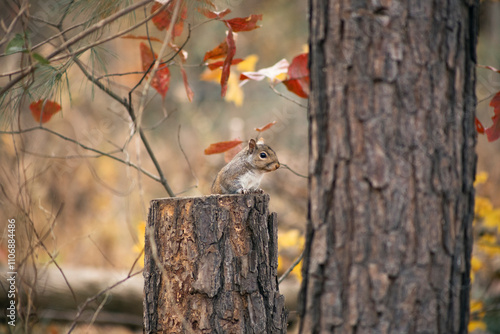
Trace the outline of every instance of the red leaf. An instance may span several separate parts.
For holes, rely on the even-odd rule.
[[[183,78],[184,84],[186,91],[187,96],[190,102],[192,102],[193,101],[194,93],[189,85],[186,72],[181,63],[180,67],[181,73]]]
[[[174,12],[176,0],[172,0],[165,8],[160,11],[160,13],[153,17],[152,21],[159,30],[168,29]],[[184,22],[187,17],[187,8],[185,4],[181,2],[180,13],[177,19],[172,31],[172,37],[176,37],[181,35],[183,30]],[[163,6],[163,3],[155,2],[151,9],[151,13],[153,13]],[[179,0],[177,1],[183,1]]]
[[[307,98],[309,96],[310,84],[308,64],[308,54],[304,53],[295,57],[290,65],[288,69],[288,79],[283,81],[288,90],[303,98]]]
[[[253,14],[248,17],[242,18],[235,18],[227,20],[223,20],[226,24],[226,26],[231,27],[231,28],[233,32],[250,31],[260,27],[256,24],[258,20],[262,20],[262,14],[256,15],[257,14]]]
[[[206,52],[206,53],[203,60],[204,62],[208,60],[209,59],[215,59],[225,57],[227,54],[228,49],[228,45],[226,40],[225,40],[216,47],[210,51]]]
[[[144,43],[140,42],[140,52],[141,56],[142,68],[143,71],[147,71],[155,60],[156,58],[156,54],[153,54],[149,46]]]
[[[35,121],[40,122],[40,117],[42,123],[46,123],[50,120],[52,116],[61,110],[61,106],[57,103],[49,100],[42,99],[36,102],[32,102],[29,107],[31,111],[33,118],[34,116]],[[43,113],[41,112],[43,107]]]
[[[129,35],[122,36],[121,38],[126,39],[132,39],[147,40],[159,42],[163,42],[161,40],[155,37],[141,36],[137,36],[129,34]]]
[[[485,130],[482,124],[478,119],[476,116],[475,120],[475,124],[477,132],[481,134],[484,134]]]
[[[159,69],[156,71],[155,75],[151,81],[151,85],[164,99],[165,97],[167,92],[168,92],[170,80],[170,71],[167,65],[160,65]]]
[[[497,92],[490,102],[490,104],[489,105],[495,108],[500,107],[500,92]]]
[[[271,122],[262,127],[258,128],[255,128],[255,130],[259,132],[263,132],[263,131],[267,130],[273,126],[278,122],[274,121],[272,122]]]
[[[226,40],[228,47],[228,51],[222,68],[221,81],[221,96],[224,97],[226,93],[227,89],[227,84],[230,73],[230,68],[234,56],[236,51],[235,43],[232,30],[229,26],[228,28],[228,32]]]
[[[225,61],[218,61],[216,62],[207,64],[207,67],[211,70],[215,70],[215,69],[219,68],[224,65]],[[238,58],[232,60],[231,65],[234,65],[238,64],[244,60],[240,58]]]
[[[485,129],[485,133],[487,136],[488,141],[491,142],[497,140],[500,136],[500,111],[499,114],[497,114],[492,117],[493,123],[494,124],[490,127]]]
[[[211,11],[207,9],[203,8],[198,8],[198,11],[208,18],[211,19],[221,19],[225,16],[231,12],[231,10],[230,9],[226,9],[222,11],[219,12],[215,11]]]
[[[243,142],[240,140],[236,140],[236,139],[231,141],[217,142],[219,143],[210,144],[210,146],[204,150],[205,155],[209,155],[213,154],[222,153],[229,150],[234,147],[235,147]]]
[[[170,76],[170,71],[167,65],[163,64],[164,65],[159,65],[158,69],[155,74],[155,75],[151,81],[151,86],[164,98],[169,88]],[[150,69],[151,65],[156,59],[157,55],[152,53],[150,49],[146,44],[141,42],[140,49],[142,64],[143,71]]]

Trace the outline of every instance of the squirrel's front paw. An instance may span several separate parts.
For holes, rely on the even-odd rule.
[[[260,189],[240,189],[236,192],[239,194],[263,194],[264,192],[263,190],[259,188]]]

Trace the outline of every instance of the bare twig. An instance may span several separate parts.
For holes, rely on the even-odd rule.
[[[5,32],[5,33],[4,37],[0,40],[0,46],[7,42],[7,39],[15,26],[17,22],[21,17],[23,14],[27,9],[29,5],[27,2],[19,9],[19,11],[16,16],[11,23]]]
[[[83,144],[78,141],[71,138],[65,136],[57,132],[47,128],[38,126],[31,128],[23,129],[15,131],[0,131],[0,134],[21,134],[37,130],[42,130],[50,133],[74,144],[81,147],[86,150],[91,151],[100,155],[101,156],[105,156],[112,159],[122,163],[139,171],[145,175],[158,182],[161,182],[160,178],[134,164],[134,163],[121,159],[110,154],[96,149]]]
[[[114,288],[125,282],[132,277],[133,277],[143,272],[142,268],[141,270],[131,274],[130,273],[124,278],[118,281],[112,285],[100,291],[100,292],[93,296],[88,298],[85,302],[81,304],[75,317],[68,331],[68,334],[70,334],[75,328],[79,318],[80,318],[83,312],[87,307],[90,303],[98,299],[99,297],[108,292]]]
[[[299,102],[279,92],[271,82],[269,86],[277,95],[278,95],[292,102],[305,109],[307,109],[307,106],[303,105]]]
[[[179,147],[185,159],[191,173],[196,182],[194,188],[198,188],[199,181],[198,180],[190,163],[186,153],[185,152],[181,144],[180,136],[181,126],[179,124],[177,138]]]
[[[281,166],[289,170],[294,174],[300,177],[305,178],[306,178],[307,180],[308,176],[300,174],[296,172],[287,165],[285,164],[281,164]]]
[[[92,43],[72,52],[72,53],[58,57],[53,59],[53,61],[57,61],[77,55],[82,53],[94,47],[104,43],[122,36],[127,33],[133,30],[146,23],[158,14],[165,5],[164,5],[152,14],[148,16],[144,19],[128,28],[121,31],[105,38]]]
[[[300,263],[304,256],[304,251],[302,251],[302,252],[295,260],[292,264],[283,275],[279,278],[278,283],[279,284],[285,279],[296,266]]]
[[[121,10],[114,14],[100,21],[61,44],[61,45],[48,56],[45,59],[50,60],[60,53],[87,36],[108,24],[113,22],[120,17],[125,15],[148,3],[154,0],[144,0],[134,4]],[[0,90],[0,96],[6,92],[30,73],[37,68],[38,64],[33,64],[20,70],[19,75],[13,79]],[[159,10],[155,13],[159,13],[160,9]]]

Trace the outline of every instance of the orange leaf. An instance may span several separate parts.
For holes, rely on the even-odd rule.
[[[49,100],[42,99],[36,102],[32,102],[29,107],[31,111],[33,118],[34,116],[35,121],[40,122],[40,118],[42,123],[46,123],[50,120],[52,116],[61,110],[61,106],[57,103]],[[43,107],[43,112],[41,111]]]
[[[226,40],[228,47],[228,51],[222,68],[221,81],[221,96],[224,97],[226,93],[227,89],[227,83],[229,78],[230,72],[230,68],[234,56],[236,51],[235,43],[232,30],[229,26],[228,28],[228,32]]]
[[[144,43],[140,42],[140,50],[142,66],[142,70],[145,71],[149,70],[152,64],[155,60],[156,58],[156,54],[153,54],[153,53],[149,47],[149,46]]]
[[[141,36],[137,36],[129,34],[129,35],[122,36],[121,38],[126,39],[132,39],[147,40],[159,42],[163,42],[161,40],[155,37]]]
[[[181,63],[180,67],[181,73],[183,78],[184,84],[186,91],[187,96],[190,102],[192,102],[193,101],[194,93],[189,85],[186,72]]]
[[[206,53],[203,60],[204,62],[208,60],[209,59],[215,59],[223,57],[227,55],[228,50],[228,46],[226,40],[225,40],[216,47],[210,51],[206,52]]]
[[[250,31],[261,27],[256,24],[258,20],[262,20],[262,14],[256,15],[257,14],[253,14],[248,17],[242,18],[235,18],[227,20],[222,20],[227,24],[225,25],[231,28],[233,32]]]
[[[163,64],[164,65],[160,65],[153,78],[151,81],[151,86],[164,98],[169,88],[170,76],[170,71],[167,65]],[[147,71],[150,70],[151,64],[157,59],[157,55],[152,53],[150,49],[146,44],[141,42],[140,49],[142,64],[143,71]]]
[[[477,132],[481,134],[484,134],[485,130],[482,124],[478,119],[476,116],[475,120],[475,124]]]
[[[308,54],[304,53],[295,57],[290,65],[288,69],[288,79],[283,81],[288,90],[303,98],[307,98],[309,96],[310,84],[308,64]]]
[[[159,30],[169,29],[168,28],[172,19],[175,7],[175,0],[173,0],[165,8],[160,11],[160,13],[153,17],[152,21]],[[187,8],[185,4],[181,2],[180,9],[180,14],[176,22],[172,31],[172,37],[176,37],[181,35],[183,30],[184,22],[187,17]],[[151,13],[153,13],[163,6],[163,3],[155,2],[151,9]]]
[[[271,122],[262,127],[258,128],[255,128],[255,130],[259,132],[263,132],[263,131],[267,130],[273,126],[278,122],[274,121],[272,122]]]
[[[204,15],[206,17],[210,19],[220,19],[222,18],[231,12],[231,10],[230,9],[226,9],[222,11],[219,12],[215,11],[211,11],[205,8],[198,8],[198,11]]]
[[[219,68],[224,65],[225,61],[218,61],[216,62],[207,64],[207,67],[211,70],[213,70]],[[243,59],[239,58],[235,59],[234,58],[231,62],[231,65],[236,65],[243,61]]]
[[[236,139],[231,141],[217,142],[219,143],[210,144],[210,146],[204,150],[205,155],[209,155],[213,154],[222,153],[229,150],[234,147],[235,147],[243,142],[240,140],[236,140]]]

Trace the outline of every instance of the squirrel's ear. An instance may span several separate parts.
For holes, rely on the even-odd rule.
[[[257,142],[258,145],[260,145],[264,144],[264,140],[262,137],[260,138],[259,139]]]
[[[256,146],[256,143],[254,139],[250,139],[248,143],[248,147],[251,154],[252,153]]]

